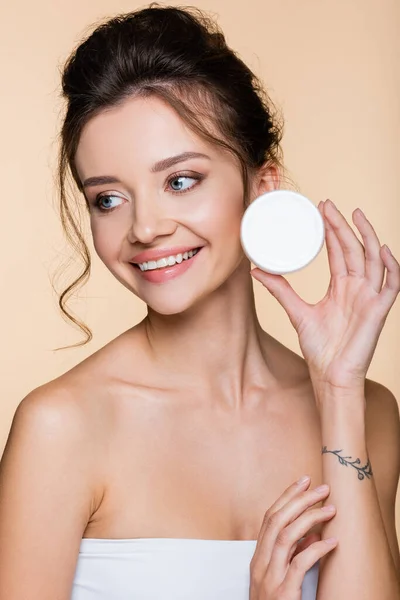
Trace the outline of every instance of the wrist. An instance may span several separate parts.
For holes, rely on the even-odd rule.
[[[321,402],[342,401],[349,400],[353,402],[359,400],[360,402],[365,401],[365,379],[362,383],[358,383],[350,386],[340,386],[332,384],[328,382],[323,382],[312,377],[311,380],[315,396],[317,402]]]

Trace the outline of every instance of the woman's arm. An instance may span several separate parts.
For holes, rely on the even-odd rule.
[[[322,447],[323,481],[330,485],[331,492],[326,502],[336,505],[336,517],[323,526],[323,538],[334,536],[339,539],[334,554],[321,558],[317,600],[400,600],[399,552],[394,519],[395,501],[400,469],[400,423],[397,403],[391,392],[381,385],[367,379],[365,397],[351,398],[323,390],[318,391],[322,431]]]
[[[321,420],[323,481],[330,485],[331,493],[326,500],[336,505],[336,516],[325,527],[324,535],[338,537],[338,544],[333,553],[321,560],[317,600],[400,600],[400,584],[396,567],[399,559],[392,555],[397,551],[393,518],[395,489],[399,478],[399,416],[388,390],[373,401],[386,416],[380,418],[384,429],[377,449],[375,426],[372,422],[374,436],[366,437],[371,430],[370,409],[371,402],[366,377],[379,337],[390,310],[400,292],[400,264],[386,245],[382,246],[373,226],[359,208],[352,213],[352,219],[362,236],[362,243],[335,204],[328,200],[317,205],[325,222],[325,238],[331,275],[327,291],[321,301],[314,305],[302,300],[285,278],[255,269],[252,273],[277,299],[285,309],[298,334],[300,347],[308,365]]]
[[[83,417],[83,412],[77,401],[63,390],[56,390],[52,384],[46,384],[27,395],[17,408],[0,466],[0,600],[66,600],[70,598],[72,585],[81,538],[93,509],[93,491],[94,469],[92,453],[88,451],[90,436]]]

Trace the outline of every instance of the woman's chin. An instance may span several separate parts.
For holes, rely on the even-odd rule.
[[[149,300],[146,302],[148,306],[149,310],[164,316],[169,316],[181,314],[185,312],[189,309],[195,304],[195,300],[192,298],[177,298],[175,297],[170,299],[161,299],[157,301],[153,301]]]

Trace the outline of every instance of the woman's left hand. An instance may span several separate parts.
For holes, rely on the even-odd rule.
[[[323,216],[326,230],[325,237],[331,276],[327,292],[323,299],[315,305],[303,301],[293,289],[285,278],[280,275],[268,274],[257,268],[250,273],[266,287],[284,308],[297,332],[301,349],[308,366],[313,384],[343,391],[364,390],[365,377],[387,316],[400,290],[400,264],[380,242],[372,225],[358,208],[352,213],[353,221],[360,232],[363,244],[359,240],[345,218],[330,200],[319,203],[318,208]]]

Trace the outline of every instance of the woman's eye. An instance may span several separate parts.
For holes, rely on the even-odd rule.
[[[190,186],[190,181],[198,181],[198,178],[186,176],[175,176],[169,180],[169,182],[173,190],[177,192],[182,192],[187,190],[194,186],[193,185],[192,183]]]
[[[182,193],[194,187],[202,178],[193,176],[182,175],[176,176],[171,177],[168,182],[174,192],[178,193]],[[97,197],[95,201],[95,207],[102,212],[110,212],[123,202],[123,198],[113,194],[105,194]]]
[[[112,205],[112,200],[115,199],[120,200],[124,200],[120,197],[115,195],[108,194],[110,195],[106,195],[100,196],[98,197],[95,204],[98,209],[104,212],[109,212],[115,208],[117,207]]]

